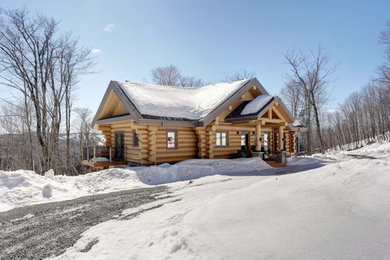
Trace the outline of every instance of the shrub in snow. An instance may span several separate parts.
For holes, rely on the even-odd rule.
[[[55,174],[53,169],[51,169],[47,171],[44,175],[46,177],[53,178]]]
[[[52,188],[50,184],[46,184],[42,189],[42,195],[44,198],[48,198],[52,197]]]

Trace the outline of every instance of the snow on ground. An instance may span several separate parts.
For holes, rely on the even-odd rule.
[[[227,175],[232,174],[264,174],[268,171],[272,170],[270,166],[258,158],[251,158],[249,159],[243,159],[225,160],[221,159],[209,160],[187,160],[174,165],[166,164],[148,167],[135,167],[124,169],[111,169],[87,174],[79,176],[55,176],[52,170],[48,171],[44,176],[39,175],[31,171],[21,170],[9,172],[4,171],[0,171],[0,212],[9,210],[15,207],[24,206],[39,203],[71,199],[83,196],[135,188],[147,187],[151,185],[155,185],[187,180],[218,174],[223,174]]]
[[[348,153],[333,154],[329,163],[322,167],[301,172],[276,176],[263,175],[233,176],[214,175],[195,180],[170,184],[173,191],[172,197],[143,206],[136,210],[126,210],[121,214],[129,220],[112,220],[98,225],[85,232],[80,240],[73,247],[68,249],[59,259],[243,259],[388,259],[390,251],[390,176],[389,144],[369,146],[361,151],[353,151],[349,154],[361,153],[371,158],[349,156]],[[308,157],[289,160],[290,169],[303,165],[319,163],[318,159]]]

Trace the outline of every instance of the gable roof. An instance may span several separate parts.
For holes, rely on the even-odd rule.
[[[141,114],[144,116],[148,116],[172,118],[178,118],[186,120],[198,120],[206,116],[249,81],[248,79],[227,83],[222,83],[196,88],[188,88],[158,85],[145,83],[131,82],[118,82],[119,86]]]
[[[252,78],[228,83],[222,83],[210,85],[198,88],[183,88],[157,85],[144,83],[111,81],[95,116],[92,123],[93,127],[96,123],[110,123],[121,118],[113,119],[112,118],[104,119],[98,118],[111,91],[115,92],[130,114],[122,116],[127,120],[133,119],[138,123],[153,125],[161,125],[172,126],[176,125],[189,126],[206,126],[231,105],[239,98],[253,87],[255,87],[263,94],[269,94],[256,78]]]

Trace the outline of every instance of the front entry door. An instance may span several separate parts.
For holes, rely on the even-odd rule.
[[[114,160],[124,160],[124,132],[115,132],[115,145]]]
[[[241,148],[244,150],[249,150],[249,132],[245,131],[246,132],[241,132]]]
[[[270,148],[269,144],[270,146],[270,133],[268,132],[264,132],[264,151],[267,153],[269,153]]]

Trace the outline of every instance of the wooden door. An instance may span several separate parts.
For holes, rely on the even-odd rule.
[[[241,149],[245,150],[249,150],[250,149],[249,144],[249,132],[247,131],[241,131]]]
[[[122,131],[120,132],[115,132],[115,148],[114,146],[115,151],[114,156],[114,160],[124,160],[124,132]]]
[[[270,152],[270,132],[264,132],[264,151],[268,153]]]

